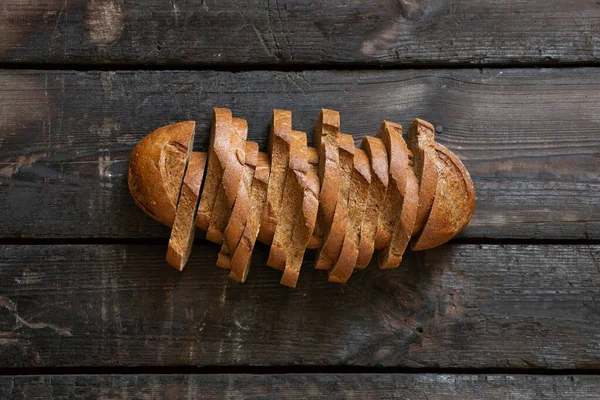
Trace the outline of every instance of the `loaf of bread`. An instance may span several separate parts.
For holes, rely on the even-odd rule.
[[[353,136],[340,133],[340,117],[337,111],[323,109],[315,126],[314,147],[308,147],[305,133],[293,130],[291,111],[274,110],[267,154],[260,153],[257,144],[246,140],[248,128],[245,120],[233,117],[229,109],[215,108],[208,153],[192,152],[195,122],[184,122],[160,128],[148,135],[134,148],[129,162],[128,185],[135,203],[152,218],[173,229],[167,255],[168,262],[179,271],[183,269],[191,252],[195,227],[207,230],[207,239],[222,245],[217,264],[230,271],[232,279],[244,282],[248,276],[252,251],[257,240],[272,246],[267,264],[282,271],[281,285],[296,287],[306,248],[318,248],[315,268],[328,270],[328,281],[346,283],[354,270],[366,268],[377,249],[380,269],[398,268],[409,242],[413,250],[424,250],[444,244],[467,226],[475,209],[475,193],[471,177],[461,161],[447,148],[435,141],[433,125],[417,118],[411,124],[405,142],[400,124],[384,121],[375,137],[364,137],[359,150],[355,148]]]

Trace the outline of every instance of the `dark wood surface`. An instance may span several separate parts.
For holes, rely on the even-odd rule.
[[[217,398],[597,399],[600,388],[600,105],[600,4],[597,0],[463,0],[313,1],[3,0],[0,5],[0,374],[0,399]],[[198,238],[191,261],[183,274],[170,269],[164,260],[169,232],[135,207],[126,188],[127,159],[134,145],[154,128],[190,118],[197,121],[197,151],[206,148],[212,107],[225,106],[250,123],[249,135],[264,151],[272,108],[292,109],[295,129],[311,132],[321,106],[341,111],[343,131],[359,139],[375,133],[383,118],[407,125],[416,116],[433,122],[440,142],[456,152],[473,176],[478,204],[471,223],[456,241],[433,250],[409,254],[399,270],[380,271],[373,266],[355,274],[347,285],[328,284],[324,273],[313,270],[314,253],[309,252],[296,290],[279,286],[280,273],[266,267],[267,247],[258,246],[247,284],[235,284],[215,264],[219,247]]]
[[[451,64],[590,63],[600,61],[600,42],[599,38],[600,8],[596,0],[534,0],[524,1],[502,0],[387,0],[383,1],[337,0],[240,1],[142,0],[75,0],[4,0],[0,18],[0,62],[120,64],[246,65],[335,64],[384,64],[388,65]]]
[[[0,247],[0,350],[0,368],[107,366],[290,366],[343,366],[429,368],[520,368],[593,370],[600,367],[600,319],[596,302],[600,294],[600,245],[448,245],[426,252],[408,254],[400,269],[382,272],[374,265],[356,273],[346,285],[327,283],[326,273],[314,270],[314,253],[309,253],[295,290],[279,285],[281,272],[265,266],[267,254],[265,245],[258,249],[246,284],[237,284],[215,264],[219,247],[201,240],[183,274],[165,266],[165,245],[6,245]]]
[[[212,106],[231,107],[235,115],[249,120],[249,136],[265,149],[272,108],[293,109],[294,128],[311,133],[321,106],[340,110],[343,130],[354,135],[358,144],[363,135],[374,135],[383,118],[407,125],[413,117],[423,117],[436,125],[438,140],[456,152],[470,171],[476,186],[477,206],[473,219],[460,238],[571,239],[600,239],[600,125],[600,70],[591,68],[568,69],[476,69],[458,70],[255,72],[90,72],[0,71],[0,98],[4,105],[0,125],[2,129],[0,152],[0,204],[6,204],[6,213],[0,228],[0,238],[166,238],[170,232],[138,210],[131,199],[126,184],[127,159],[134,145],[151,130],[168,123],[189,119],[197,120],[197,149],[207,148]]]
[[[28,400],[39,399],[58,400],[108,398],[151,400],[160,398],[177,399],[226,399],[267,398],[266,392],[276,399],[417,399],[444,400],[451,399],[478,400],[534,399],[541,398],[551,400],[566,399],[581,400],[585,399],[596,400],[600,387],[600,380],[595,376],[575,375],[561,376],[501,375],[403,374],[301,374],[279,375],[146,375],[132,376],[128,375],[26,376],[0,377],[0,397],[11,396],[16,400]]]

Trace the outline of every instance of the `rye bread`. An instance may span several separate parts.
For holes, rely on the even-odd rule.
[[[224,232],[229,221],[242,178],[245,162],[245,146],[248,128],[246,121],[242,119],[234,118],[232,120],[233,128],[229,136],[230,137],[229,150],[227,156],[222,164],[224,168],[220,187],[214,204],[209,227],[206,233],[206,239],[217,244],[223,243]]]
[[[200,191],[204,174],[206,163],[206,153],[196,152],[192,152],[185,174],[176,210],[175,218],[170,236],[166,258],[167,262],[173,267],[180,271],[185,267],[190,255],[195,235],[195,221]]]
[[[419,183],[419,203],[417,216],[412,236],[416,236],[423,228],[430,212],[434,200],[438,179],[438,172],[436,166],[436,154],[434,146],[434,129],[433,125],[426,121],[419,119],[414,119],[410,125],[407,136],[407,144],[412,153],[414,158],[413,171]]]
[[[312,163],[309,161],[308,170],[304,173],[295,172],[297,179],[297,183],[301,188],[303,195],[302,205],[296,222],[284,271],[280,283],[289,287],[296,287],[297,282],[305,251],[310,240],[312,240],[312,236],[316,223],[318,207],[319,192],[320,188],[318,174],[318,162]],[[313,150],[317,149],[309,148],[309,153]]]
[[[355,268],[362,269],[368,265],[374,252],[375,246],[375,238],[378,225],[378,221],[385,198],[389,181],[387,153],[384,143],[380,139],[373,137],[364,137],[361,143],[361,147],[369,157],[371,169],[371,182],[368,199],[361,227],[361,232],[359,246],[359,253]]]
[[[436,153],[436,164],[438,175],[438,179],[434,201],[431,211],[423,229],[419,236],[412,244],[413,250],[426,250],[441,245],[449,240],[467,226],[474,211],[476,202],[475,193],[471,177],[461,161],[448,148],[436,142],[434,146]]]
[[[371,180],[371,169],[368,156],[362,149],[355,149],[352,176],[348,201],[348,215],[349,221],[348,226],[341,251],[338,259],[329,273],[329,281],[334,282],[343,283],[347,281],[351,275],[358,259],[359,251],[360,231],[368,199]]]
[[[187,160],[192,150],[195,127],[195,121],[187,121],[159,128],[145,137],[135,146],[130,157],[128,168],[128,187],[136,205],[153,218],[164,225],[171,227],[174,221],[177,203]]]
[[[354,141],[352,135],[339,134],[339,152],[340,188],[336,204],[337,204],[332,222],[328,229],[324,234],[323,244],[318,254],[315,268],[321,270],[328,270],[339,257],[348,225],[348,198],[353,169],[354,151]]]
[[[270,157],[271,169],[269,180],[266,205],[262,214],[259,233],[258,240],[266,244],[271,244],[273,239],[278,221],[280,203],[283,195],[287,171],[289,164],[289,157],[292,126],[292,116],[291,111],[285,110],[274,110],[272,123],[268,139],[268,152]]]
[[[305,174],[308,168],[307,155],[307,140],[305,132],[292,131],[292,138],[290,143],[289,160],[289,167],[286,173],[286,178],[282,200],[280,204],[278,220],[269,255],[267,262],[268,265],[276,269],[283,270],[286,263],[294,229],[294,226],[302,206],[303,194],[302,188],[297,183],[297,173],[301,174]]]
[[[379,227],[384,230],[386,239],[388,235],[391,241],[379,252],[378,263],[381,269],[397,268],[401,263],[403,254],[410,240],[417,214],[418,200],[418,185],[412,169],[411,157],[405,142],[402,137],[402,129],[400,125],[384,120],[377,135],[385,145],[388,154],[389,182],[383,211],[380,216]]]
[[[217,260],[217,266],[226,269],[231,269],[231,256],[238,244],[248,219],[250,212],[251,188],[257,162],[258,154],[258,143],[247,141],[245,144],[245,163],[241,183],[238,189],[238,193],[227,226],[224,231],[224,239]]]
[[[244,230],[231,258],[231,268],[230,277],[240,282],[245,282],[248,274],[252,253],[259,231],[262,211],[265,205],[266,201],[270,170],[269,156],[265,153],[259,153],[256,167],[252,183],[250,199],[250,209]]]
[[[208,230],[210,224],[214,206],[222,181],[224,169],[228,157],[230,136],[233,131],[233,124],[231,110],[222,108],[215,108],[213,111],[213,119],[210,138],[206,175],[196,218],[196,226],[201,229]]]

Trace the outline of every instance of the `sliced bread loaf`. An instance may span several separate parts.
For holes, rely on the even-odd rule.
[[[177,206],[175,219],[173,225],[167,251],[166,259],[169,264],[181,272],[188,261],[191,251],[195,235],[195,222],[198,203],[206,162],[206,153],[196,152],[192,152],[189,161],[184,178]]]
[[[195,126],[195,121],[187,121],[159,128],[145,137],[135,146],[130,158],[128,168],[128,186],[135,203],[147,214],[164,225],[171,227],[175,218],[176,208],[187,160],[192,149]]]
[[[296,287],[297,282],[305,251],[314,231],[317,216],[319,192],[320,187],[318,177],[318,158],[316,149],[312,148],[308,148],[306,152],[308,164],[308,169],[304,172],[294,171],[295,179],[293,184],[298,186],[298,190],[303,195],[301,207],[297,217],[286,261],[285,268],[280,283],[289,287]]]
[[[410,240],[417,214],[418,200],[418,185],[414,176],[407,146],[402,137],[402,129],[400,125],[385,120],[379,129],[378,136],[385,145],[388,155],[389,177],[389,183],[383,210],[380,216],[378,229],[383,229],[385,237],[389,237],[391,242],[385,244],[378,257],[379,267],[383,269],[395,268],[400,265],[405,250]]]
[[[266,264],[276,269],[283,270],[285,266],[289,251],[295,223],[301,209],[304,195],[302,189],[297,183],[296,173],[305,174],[308,168],[307,155],[307,141],[305,132],[292,131],[292,138],[290,143],[289,162],[289,167],[286,173],[286,180],[282,199],[279,209],[279,216],[268,259]]]
[[[224,169],[221,184],[214,204],[209,227],[206,233],[206,239],[220,245],[223,241],[224,232],[229,221],[231,213],[241,183],[245,161],[245,146],[248,128],[246,121],[242,119],[233,118],[232,122],[233,128],[230,134],[229,151],[223,163]]]
[[[461,161],[446,147],[438,143],[433,143],[437,155],[436,160],[438,178],[435,196],[431,211],[422,231],[411,247],[415,250],[426,250],[440,245],[448,241],[463,229],[469,222],[475,208],[475,193],[471,177]]]
[[[373,137],[364,137],[361,143],[361,147],[369,157],[371,169],[371,182],[368,199],[361,227],[361,232],[359,246],[359,253],[355,268],[363,269],[368,265],[372,257],[375,247],[375,238],[378,225],[378,222],[385,198],[389,181],[387,153],[384,143],[380,139]]]
[[[222,268],[227,269],[231,269],[231,258],[232,254],[235,250],[242,235],[250,213],[251,192],[251,188],[257,162],[258,154],[258,143],[247,141],[245,144],[245,164],[243,172],[242,179],[230,218],[224,232],[224,238],[220,252],[217,261],[217,265]]]
[[[329,273],[329,281],[343,283],[347,281],[351,275],[358,259],[359,251],[360,231],[368,199],[371,180],[371,169],[368,156],[362,149],[354,149],[354,162],[348,202],[348,226],[341,251],[338,259]]]
[[[338,258],[341,250],[348,225],[348,198],[353,168],[354,150],[354,141],[352,135],[339,134],[339,151],[340,187],[333,219],[331,224],[324,233],[323,245],[319,251],[315,268],[321,270],[328,270]]]
[[[240,282],[245,282],[248,274],[252,253],[259,231],[262,212],[266,202],[270,170],[269,156],[265,153],[259,153],[256,167],[252,183],[250,202],[250,209],[244,230],[231,258],[231,268],[230,277]]]
[[[270,158],[271,170],[268,187],[266,207],[263,209],[258,240],[266,244],[271,244],[274,236],[278,220],[280,203],[283,195],[287,171],[289,164],[290,145],[292,125],[292,116],[291,111],[283,110],[274,110],[272,122],[268,140],[268,150]]]
[[[407,144],[413,155],[414,159],[413,170],[416,177],[419,182],[419,203],[417,216],[413,232],[413,236],[417,235],[423,228],[430,212],[434,200],[438,179],[438,172],[436,166],[436,154],[434,146],[434,127],[429,122],[419,119],[414,119],[410,125],[407,137]]]
[[[230,109],[218,108],[213,109],[213,117],[208,154],[206,176],[197,213],[196,222],[197,227],[204,230],[208,230],[210,224],[214,206],[222,181],[224,169],[228,157],[230,138],[233,128],[232,115]]]

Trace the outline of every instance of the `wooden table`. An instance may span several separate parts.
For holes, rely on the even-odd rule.
[[[3,0],[0,11],[0,398],[32,399],[129,398],[347,398],[474,399],[553,398],[596,399],[600,397],[600,5],[597,0],[475,0],[317,1]],[[400,269],[381,272],[374,266],[355,274],[346,285],[327,284],[325,274],[314,270],[310,252],[295,291],[279,285],[279,272],[266,267],[267,248],[258,247],[247,284],[237,284],[215,265],[219,247],[198,239],[189,266],[180,274],[167,266],[164,259],[169,231],[142,213],[131,200],[126,183],[127,161],[133,146],[151,130],[178,120],[196,119],[198,150],[207,148],[211,107],[224,106],[249,122],[250,135],[264,150],[272,108],[292,109],[295,129],[311,132],[320,107],[340,110],[343,130],[357,138],[374,134],[383,118],[407,125],[414,116],[433,121],[439,141],[454,151],[471,172],[477,192],[477,209],[469,226],[453,241],[434,250],[408,254]]]

